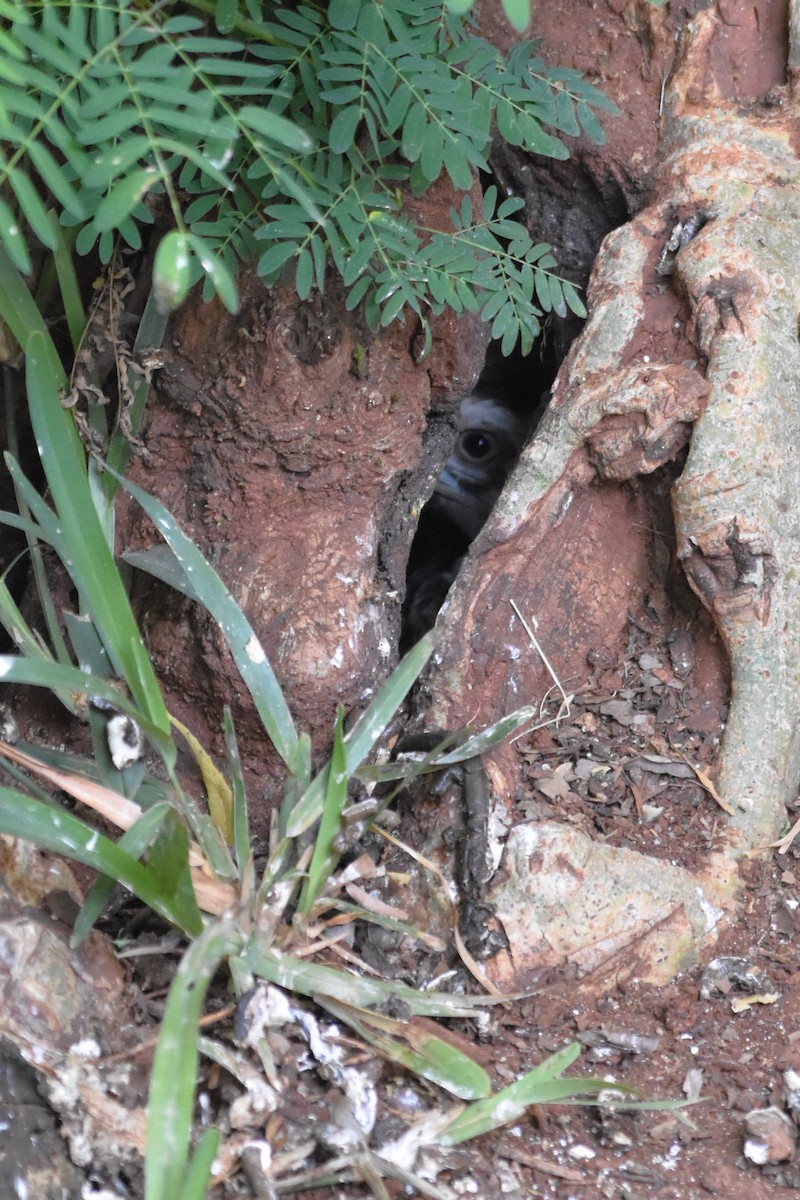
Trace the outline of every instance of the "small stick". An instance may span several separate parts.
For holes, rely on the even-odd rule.
[[[515,613],[522,624],[532,643],[549,673],[556,687],[560,693],[567,710],[567,716],[569,713],[569,707],[572,696],[568,697],[561,683],[529,624],[524,617],[514,599],[511,599],[510,603]]]

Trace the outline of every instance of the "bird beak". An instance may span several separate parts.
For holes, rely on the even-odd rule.
[[[467,498],[467,493],[454,473],[446,464],[437,480],[434,490],[436,494],[442,495],[452,500],[463,503]]]

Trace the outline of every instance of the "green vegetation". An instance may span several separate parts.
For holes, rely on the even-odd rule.
[[[549,246],[534,243],[517,215],[524,201],[489,188],[477,209],[469,194],[479,170],[486,171],[494,129],[510,144],[557,159],[570,156],[561,136],[583,132],[599,143],[604,137],[595,110],[614,111],[614,105],[573,70],[545,67],[532,41],[519,42],[505,57],[438,0],[331,0],[327,8],[309,4],[275,9],[266,19],[255,1],[207,3],[32,3],[4,0],[5,27],[0,36],[0,242],[21,271],[31,266],[30,235],[52,252],[58,247],[53,210],[79,256],[95,250],[108,263],[118,238],[137,249],[146,227],[158,221],[160,242],[154,265],[154,290],[163,309],[176,308],[199,278],[231,309],[235,306],[238,263],[253,259],[268,284],[290,270],[301,300],[323,285],[331,266],[343,277],[350,307],[363,302],[371,326],[386,325],[409,309],[423,321],[446,308],[479,310],[505,348],[531,349],[543,312],[585,312],[574,286],[558,278]],[[425,190],[445,173],[463,198],[451,211],[451,229],[424,229],[408,214],[408,196]]]
[[[263,722],[265,734],[285,762],[286,778],[281,816],[266,866],[256,878],[247,813],[246,783],[239,766],[232,715],[223,714],[229,754],[225,776],[196,748],[209,794],[208,813],[178,782],[170,721],[89,488],[82,447],[60,398],[57,359],[48,335],[37,328],[26,337],[29,401],[53,508],[32,487],[10,454],[5,457],[28,517],[2,516],[25,530],[32,548],[50,544],[80,595],[80,615],[66,614],[66,638],[50,650],[28,625],[4,587],[0,591],[0,618],[22,653],[0,657],[0,676],[5,682],[46,687],[91,721],[95,754],[84,760],[29,745],[3,747],[3,768],[16,778],[17,787],[0,787],[0,832],[29,840],[95,868],[100,876],[77,919],[75,940],[84,937],[118,882],[192,939],[172,985],[153,1070],[150,1097],[146,1200],[200,1200],[206,1190],[218,1134],[208,1130],[191,1153],[200,1014],[210,978],[225,960],[240,996],[259,977],[321,1004],[375,1049],[468,1105],[456,1107],[430,1131],[430,1143],[452,1145],[518,1118],[530,1104],[589,1094],[605,1086],[601,1080],[561,1078],[578,1051],[571,1046],[496,1095],[483,1068],[439,1036],[414,1031],[412,1016],[464,1017],[491,999],[415,991],[388,980],[366,979],[301,955],[309,922],[343,907],[331,878],[336,868],[350,778],[388,781],[409,775],[408,767],[365,763],[433,649],[430,634],[406,656],[346,736],[338,714],[330,760],[313,774],[308,735],[298,733],[273,671],[247,619],[218,576],[161,505],[130,483],[123,484],[150,516],[172,552],[166,568],[160,556],[156,568],[194,596],[218,622]],[[99,699],[135,719],[162,763],[160,772],[140,761],[117,770],[103,743],[106,714],[97,711]],[[472,737],[434,753],[412,769],[411,776],[479,754],[532,717],[527,708]],[[117,843],[66,811],[33,781],[38,777],[93,807],[125,830]],[[384,1015],[389,1002],[405,1004],[410,1017],[402,1020]],[[398,925],[406,935],[425,942],[426,931]],[[301,835],[316,825],[313,848],[304,849]],[[349,906],[355,918],[380,920],[374,913]]]

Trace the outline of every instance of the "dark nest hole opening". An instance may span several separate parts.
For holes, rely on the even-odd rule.
[[[518,350],[504,358],[498,341],[491,341],[478,382],[456,411],[454,443],[428,502],[423,507],[409,553],[401,619],[400,650],[403,654],[433,625],[471,544],[488,517],[525,443],[533,434],[546,409],[552,384],[571,344],[584,324],[570,312],[562,319],[551,313],[529,355]],[[482,178],[483,187],[497,186],[503,195],[522,195],[526,203],[521,215],[538,239],[552,243],[559,265],[557,272],[585,291],[594,260],[605,235],[628,220],[631,214],[620,186],[611,178],[600,184],[578,156],[561,163],[524,154],[498,143],[492,157],[492,173]]]
[[[472,542],[485,523],[524,444],[545,410],[555,370],[535,352],[525,357],[518,353],[503,359],[497,343],[491,343],[483,370],[473,390],[462,402],[456,416],[456,429],[453,447],[436,482],[432,496],[423,507],[409,553],[399,650],[404,653],[431,628]]]

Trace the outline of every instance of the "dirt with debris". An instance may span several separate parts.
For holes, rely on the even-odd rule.
[[[412,1167],[421,1187],[388,1177],[379,1185],[350,1167],[352,1120],[340,1081],[319,1052],[325,1046],[377,1093],[377,1120],[363,1142],[375,1152],[455,1101],[379,1058],[318,1008],[300,999],[265,1036],[274,1074],[265,1077],[263,1061],[242,1043],[248,1032],[246,1009],[234,1014],[224,979],[212,993],[205,1035],[237,1065],[239,1077],[202,1058],[198,1119],[224,1131],[218,1162],[227,1177],[212,1194],[221,1198],[272,1196],[260,1146],[268,1141],[276,1175],[304,1200],[367,1200],[372,1196],[526,1197],[686,1200],[733,1196],[776,1197],[800,1188],[797,1125],[800,1121],[800,980],[796,948],[800,845],[742,863],[743,891],[708,960],[687,970],[666,987],[647,986],[638,976],[634,949],[583,976],[571,961],[544,970],[528,996],[489,1009],[487,1019],[439,1023],[438,1033],[481,1063],[499,1091],[567,1044],[577,1041],[583,1053],[569,1072],[631,1086],[643,1102],[695,1100],[688,1108],[621,1111],[608,1102],[534,1108],[507,1128],[449,1150],[423,1148]],[[659,860],[689,865],[714,848],[719,812],[707,774],[725,717],[725,698],[696,649],[709,635],[698,604],[672,605],[656,596],[629,614],[627,638],[621,650],[595,646],[588,655],[586,681],[571,700],[568,714],[515,742],[525,775],[514,822],[567,821],[609,844],[635,846]],[[343,954],[357,954],[362,971],[420,986],[480,991],[462,963],[452,937],[452,910],[442,879],[421,861],[376,839],[367,843],[380,872],[361,881],[369,892],[445,945],[444,953],[369,925],[352,927],[336,952],[315,956],[341,967]],[[94,1069],[111,1079],[111,1095],[140,1123],[151,1051],[180,948],[152,916],[130,903],[103,921],[127,945],[124,992],[115,984],[120,1021],[99,1038],[103,1055]],[[420,788],[386,822],[424,859],[452,875],[462,800],[460,781],[449,776]],[[32,1145],[53,1162],[52,1113],[32,1117],[31,1084],[6,1067],[7,1161]],[[121,1197],[141,1195],[141,1176],[111,1143],[104,1158],[95,1153],[86,1176]],[[47,1088],[75,1148],[89,1133],[50,1076]],[[65,941],[70,913],[62,904],[42,925],[59,945]],[[91,994],[78,1013],[63,986],[61,1003],[74,1022],[91,1020]],[[264,1111],[257,1108],[270,1084],[277,1089]],[[259,1083],[250,1093],[241,1084],[250,1071]],[[84,1028],[75,1023],[68,1031],[70,1044]]]
[[[570,962],[546,971],[529,996],[492,1009],[488,1022],[453,1022],[443,1036],[480,1061],[499,1090],[572,1041],[583,1049],[572,1072],[629,1085],[641,1101],[696,1101],[682,1109],[616,1110],[613,1103],[538,1107],[506,1129],[448,1151],[424,1149],[413,1170],[433,1189],[428,1193],[385,1179],[386,1195],[481,1196],[626,1199],[656,1195],[662,1200],[727,1198],[744,1190],[756,1200],[800,1187],[797,1125],[800,1121],[800,978],[795,945],[800,846],[785,853],[744,861],[741,902],[722,930],[710,964],[696,965],[666,987],[647,986],[637,976],[634,953],[610,959],[601,970],[582,978]],[[708,687],[694,649],[693,626],[706,620],[700,610],[657,610],[647,605],[630,615],[627,644],[618,656],[599,647],[590,656],[590,680],[573,700],[568,718],[517,741],[527,780],[514,820],[539,822],[552,815],[590,830],[594,839],[638,847],[653,857],[687,865],[713,848],[719,811],[704,769],[713,758],[725,715],[724,698]],[[357,1199],[383,1194],[352,1175],[340,1154],[342,1093],[319,1064],[309,1069],[307,1040],[291,1025],[268,1038],[285,1092],[266,1128],[275,1155],[315,1140],[317,1165],[304,1161],[305,1179],[320,1178],[322,1160],[335,1159],[339,1184],[293,1192],[306,1200]],[[372,892],[449,945],[443,956],[371,927],[347,943],[376,973],[412,984],[475,989],[447,933],[451,912],[439,878],[400,850],[380,859],[388,874],[370,882]],[[367,1142],[373,1150],[452,1101],[365,1053],[317,1012],[328,1039],[350,1049],[345,1061],[378,1085],[378,1120]],[[460,789],[447,779],[401,811],[396,830],[419,854],[447,869],[453,850],[451,831],[459,822]],[[206,1086],[220,1099],[225,1091],[218,1072]],[[230,1182],[224,1195],[250,1194]],[[769,1127],[759,1140],[759,1120]],[[250,1180],[260,1178],[251,1162]]]
[[[707,962],[687,970],[667,987],[649,987],[638,978],[634,947],[582,978],[572,962],[546,971],[530,997],[493,1010],[488,1030],[461,1030],[499,1089],[572,1040],[584,1048],[577,1071],[632,1086],[644,1101],[696,1099],[686,1110],[622,1112],[600,1105],[540,1108],[509,1129],[439,1157],[436,1180],[460,1195],[583,1197],[727,1198],[743,1189],[756,1198],[800,1187],[800,1157],[796,1151],[800,1065],[800,978],[795,942],[800,846],[743,862],[741,901],[725,922],[712,956],[719,965],[717,986],[707,978]],[[706,615],[686,594],[676,608],[657,595],[629,615],[627,643],[621,653],[599,646],[588,653],[587,680],[572,700],[568,716],[516,742],[526,778],[513,820],[572,822],[606,844],[636,848],[652,858],[691,868],[714,850],[721,815],[709,776],[727,710],[714,659],[697,652],[710,641]],[[400,832],[427,860],[446,862],[450,830],[458,824],[458,789],[445,787],[440,795],[419,796],[402,818]],[[398,874],[411,870],[413,882],[381,893],[383,899],[403,906],[424,929],[446,935],[447,903],[400,854],[386,864]],[[420,984],[420,949],[406,946],[389,953],[384,939],[382,959],[362,944],[364,957],[383,970],[403,964],[403,978]],[[748,1113],[771,1108],[776,1131],[768,1149],[746,1147]],[[381,1088],[385,1116],[393,1115],[393,1090],[415,1096],[417,1118],[435,1102],[386,1069],[387,1083]],[[434,977],[446,968],[429,957],[426,965]],[[341,1195],[360,1196],[351,1184]],[[459,964],[453,949],[446,965]]]
[[[695,1100],[685,1108],[620,1111],[609,1102],[535,1108],[507,1128],[450,1150],[424,1149],[413,1166],[429,1193],[390,1178],[383,1181],[388,1196],[589,1198],[700,1200],[745,1192],[756,1200],[800,1188],[800,1154],[795,1150],[800,1112],[800,974],[795,946],[800,846],[743,862],[741,901],[723,927],[712,960],[688,969],[666,987],[648,986],[637,977],[635,951],[609,959],[601,970],[583,976],[568,962],[544,972],[529,996],[492,1008],[487,1021],[452,1022],[438,1032],[481,1063],[498,1091],[571,1042],[581,1045],[581,1057],[569,1073],[596,1076],[632,1087],[643,1102]],[[572,701],[568,717],[516,742],[527,776],[514,821],[537,822],[553,815],[587,829],[596,840],[639,847],[655,859],[688,864],[714,847],[719,810],[704,769],[713,759],[725,715],[724,697],[708,687],[694,649],[693,627],[706,621],[702,613],[642,606],[629,620],[627,644],[619,655],[597,648],[586,665],[591,678]],[[357,1200],[383,1194],[347,1166],[343,1093],[309,1051],[307,1031],[292,1021],[267,1036],[283,1094],[270,1118],[230,1129],[230,1103],[242,1090],[216,1067],[205,1075],[206,1105],[228,1131],[231,1156],[245,1138],[266,1136],[277,1158],[299,1149],[294,1191],[305,1200]],[[477,990],[455,949],[449,925],[452,915],[440,877],[404,852],[372,850],[386,872],[368,883],[371,893],[448,946],[443,955],[369,925],[344,942],[372,971],[406,983]],[[316,1009],[324,1040],[345,1050],[344,1062],[377,1086],[379,1114],[366,1143],[375,1150],[454,1101],[377,1059]],[[448,872],[461,795],[457,783],[445,780],[418,793],[396,816],[395,832],[422,856]],[[227,1181],[222,1196],[267,1195],[264,1175],[251,1157],[246,1176]],[[313,1188],[333,1160],[335,1184]],[[231,1024],[218,1027],[211,1035],[228,1041]]]

